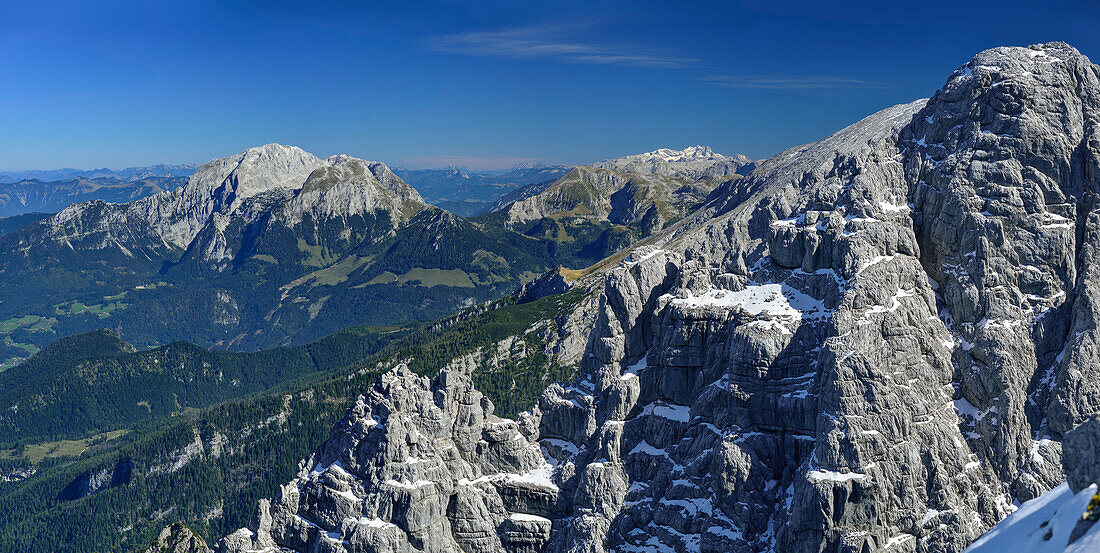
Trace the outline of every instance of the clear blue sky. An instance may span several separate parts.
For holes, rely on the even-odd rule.
[[[880,108],[932,94],[953,70],[985,47],[1066,40],[1088,55],[1100,56],[1100,0],[1033,2],[884,2],[748,0],[717,3],[647,2],[402,2],[314,1],[310,2],[120,1],[70,2],[0,0],[0,169],[120,167],[165,162],[204,161],[270,141],[296,145],[320,155],[344,153],[397,165],[499,167],[521,160],[580,163],[658,148],[706,144],[721,152],[765,157],[789,146],[811,141]]]

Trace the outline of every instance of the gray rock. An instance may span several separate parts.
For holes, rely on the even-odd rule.
[[[565,292],[569,289],[571,284],[562,272],[561,267],[558,267],[536,278],[530,282],[523,285],[516,293],[516,298],[518,303],[527,303],[548,296],[560,294]]]
[[[64,501],[76,500],[111,488],[124,485],[130,482],[134,467],[134,461],[129,458],[122,458],[110,465],[99,469],[86,471],[71,482],[58,494],[57,499]]]
[[[1100,416],[1093,416],[1071,430],[1064,435],[1062,445],[1062,462],[1067,482],[1074,494],[1094,483],[1100,482]]]
[[[161,531],[156,539],[144,553],[207,553],[211,551],[204,540],[198,536],[188,527],[179,523],[174,523]]]
[[[301,466],[300,474],[271,501],[260,502],[257,527],[240,531],[218,543],[218,551],[238,553],[276,547],[298,551],[403,552],[414,550],[451,553],[461,551],[538,551],[549,538],[549,521],[540,515],[555,511],[560,491],[552,479],[552,468],[543,457],[537,444],[527,440],[515,422],[493,416],[491,402],[474,389],[468,377],[445,371],[433,381],[415,375],[402,365],[385,375],[376,387],[356,402],[326,440]]]
[[[748,175],[756,165],[747,157],[739,154],[728,156],[715,153],[711,148],[704,146],[692,146],[682,150],[660,149],[650,152],[608,160],[593,164],[594,168],[611,170],[623,173],[672,176],[692,181],[697,181],[709,178],[719,178],[734,175]]]

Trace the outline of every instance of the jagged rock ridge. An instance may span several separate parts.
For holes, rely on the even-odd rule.
[[[957,71],[934,97],[884,110],[815,144],[790,149],[761,164],[749,177],[720,185],[703,208],[650,240],[604,277],[600,306],[574,384],[550,386],[532,412],[519,419],[527,440],[538,440],[551,462],[558,503],[545,551],[866,552],[883,551],[958,552],[1016,507],[1062,482],[1060,439],[1065,432],[1100,409],[1096,258],[1100,229],[1094,198],[1100,189],[1100,69],[1067,44],[1053,43],[1025,48],[999,48],[983,52]]]
[[[444,371],[432,383],[401,366],[387,374],[367,395],[361,397],[334,429],[330,438],[302,465],[298,477],[282,488],[274,501],[260,501],[257,528],[240,530],[219,542],[219,552],[234,552],[278,550],[407,552],[412,551],[539,551],[550,537],[551,519],[558,510],[559,490],[550,477],[552,470],[535,442],[529,441],[515,421],[494,417],[492,403],[473,388],[471,381],[459,373]]]

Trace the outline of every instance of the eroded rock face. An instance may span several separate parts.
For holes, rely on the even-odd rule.
[[[559,490],[551,479],[552,468],[545,460],[537,444],[528,440],[514,421],[494,417],[492,403],[473,388],[469,379],[455,372],[443,372],[432,382],[399,367],[384,376],[381,383],[359,399],[335,428],[328,441],[303,463],[298,478],[283,487],[277,498],[259,503],[258,527],[240,531],[220,541],[218,551],[235,553],[279,547],[300,551],[365,551],[514,552],[541,551],[550,536],[551,519],[559,511]]]
[[[1027,500],[1060,483],[1060,434],[1097,409],[1092,344],[1090,224],[1100,150],[1093,135],[1100,112],[1098,68],[1064,43],[985,51],[957,72],[935,97],[882,111],[820,142],[780,153],[734,187],[718,190],[708,205],[670,232],[639,262],[608,274],[602,315],[591,338],[580,384],[548,389],[538,408],[542,436],[562,441],[549,449],[562,467],[562,490],[623,481],[630,485],[622,502],[594,501],[581,492],[553,550],[631,551],[654,547],[709,551],[958,551],[1012,509],[1013,500]]]
[[[134,466],[133,461],[129,458],[122,458],[110,467],[105,467],[97,471],[89,471],[84,473],[71,482],[58,494],[57,499],[64,501],[80,499],[107,489],[126,484],[130,481]]]
[[[535,439],[553,469],[544,487],[515,492],[498,484],[514,476],[462,487],[492,474],[531,474],[543,457],[488,455],[481,451],[513,428],[478,409],[453,407],[449,372],[432,385],[393,384],[409,376],[389,376],[340,426],[279,499],[262,509],[252,548],[270,546],[265,535],[299,551],[323,535],[346,540],[361,526],[335,528],[339,520],[367,520],[372,542],[396,551],[432,542],[469,551],[500,547],[557,552],[651,551],[754,552],[957,552],[1023,502],[1061,483],[1062,434],[1100,410],[1096,307],[1100,218],[1093,201],[1100,189],[1100,70],[1065,43],[985,51],[957,71],[934,97],[881,111],[819,142],[780,153],[746,177],[719,187],[700,210],[655,237],[606,274],[576,382],[549,386],[508,445],[535,454]],[[443,429],[417,422],[417,432],[454,445],[454,453],[385,450],[380,427],[405,429],[368,416],[417,412]],[[342,489],[343,481],[359,505],[329,514],[300,498]],[[447,460],[446,469],[406,468],[408,457]],[[419,485],[389,503],[371,497],[398,497],[387,480]],[[350,476],[327,475],[336,459]],[[412,506],[425,516],[400,518]],[[284,513],[312,515],[303,523]]]

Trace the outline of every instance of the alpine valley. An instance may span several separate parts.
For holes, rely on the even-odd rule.
[[[884,109],[822,139],[757,162],[700,147],[650,152],[568,170],[503,191],[488,212],[468,219],[434,206],[384,164],[343,156],[321,159],[296,148],[270,144],[200,166],[181,186],[124,203],[83,202],[0,235],[0,286],[21,291],[0,300],[8,348],[39,352],[0,374],[0,551],[108,551],[396,553],[947,553],[1095,551],[1100,538],[1100,311],[1100,68],[1065,42],[985,50],[954,71],[932,97]]]

